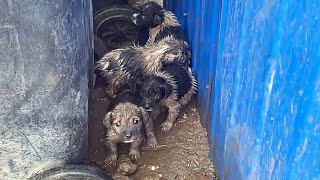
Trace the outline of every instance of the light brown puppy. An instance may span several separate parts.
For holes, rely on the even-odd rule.
[[[144,122],[149,116],[143,108],[138,108],[138,99],[129,91],[118,95],[116,99],[113,101],[115,105],[111,109],[105,116],[103,123],[106,128],[106,138],[105,142],[108,148],[109,148],[110,154],[107,159],[107,165],[115,165],[118,157],[117,146],[118,143],[130,143],[129,155],[132,160],[136,160],[140,157],[140,153],[139,148],[144,138]]]

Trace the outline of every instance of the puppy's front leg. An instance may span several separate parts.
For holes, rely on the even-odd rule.
[[[154,120],[153,117],[152,118],[151,117],[146,125],[146,132],[148,144],[148,146],[153,147],[153,148],[157,146],[158,143],[154,133],[153,120]]]
[[[140,151],[139,149],[142,142],[142,140],[137,140],[135,141],[130,144],[129,155],[131,159],[135,161],[140,158]]]
[[[162,130],[163,131],[168,131],[173,127],[174,123],[178,117],[180,112],[180,105],[178,104],[174,104],[173,106],[171,102],[167,107],[168,107],[168,114],[167,118],[165,122],[161,124]]]
[[[106,140],[106,143],[105,143],[108,148],[110,152],[109,156],[106,159],[106,164],[110,166],[111,165],[115,165],[117,160],[117,143],[114,141]]]

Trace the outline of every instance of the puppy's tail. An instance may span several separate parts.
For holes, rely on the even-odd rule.
[[[195,95],[197,91],[197,81],[195,77],[193,75],[191,70],[187,70],[188,76],[189,76],[191,80],[190,84],[191,82],[191,87],[187,93],[182,97],[179,99],[179,103],[183,106],[188,104],[190,101],[193,95]]]

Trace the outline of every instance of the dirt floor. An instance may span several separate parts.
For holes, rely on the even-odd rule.
[[[156,129],[155,132],[159,143],[158,147],[152,149],[147,146],[145,141],[141,148],[141,158],[135,163],[131,162],[127,155],[128,149],[127,145],[120,146],[119,159],[117,165],[110,167],[105,165],[105,159],[107,155],[107,150],[103,142],[104,140],[105,130],[102,124],[102,120],[106,112],[106,108],[108,105],[108,100],[104,94],[102,82],[97,82],[96,87],[93,92],[91,103],[90,122],[89,128],[90,164],[99,167],[112,174],[115,179],[153,180],[167,179],[190,180],[198,180],[216,179],[215,171],[211,161],[208,157],[208,144],[205,129],[201,127],[197,110],[192,103],[183,111],[173,129],[166,133],[161,131],[158,127],[165,118],[159,118],[159,122],[155,124]]]

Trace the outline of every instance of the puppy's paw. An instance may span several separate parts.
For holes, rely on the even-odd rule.
[[[165,122],[161,124],[162,130],[163,131],[167,132],[168,131],[171,129],[172,129],[173,125],[173,122],[167,121],[165,121]]]
[[[130,158],[134,161],[136,161],[140,158],[140,154],[139,150],[133,149],[131,149],[129,153]]]
[[[148,139],[148,146],[154,148],[158,145],[157,139],[155,137],[151,137],[149,138]]]
[[[116,164],[117,160],[117,154],[112,154],[108,156],[105,161],[106,161],[106,165],[111,166]]]

